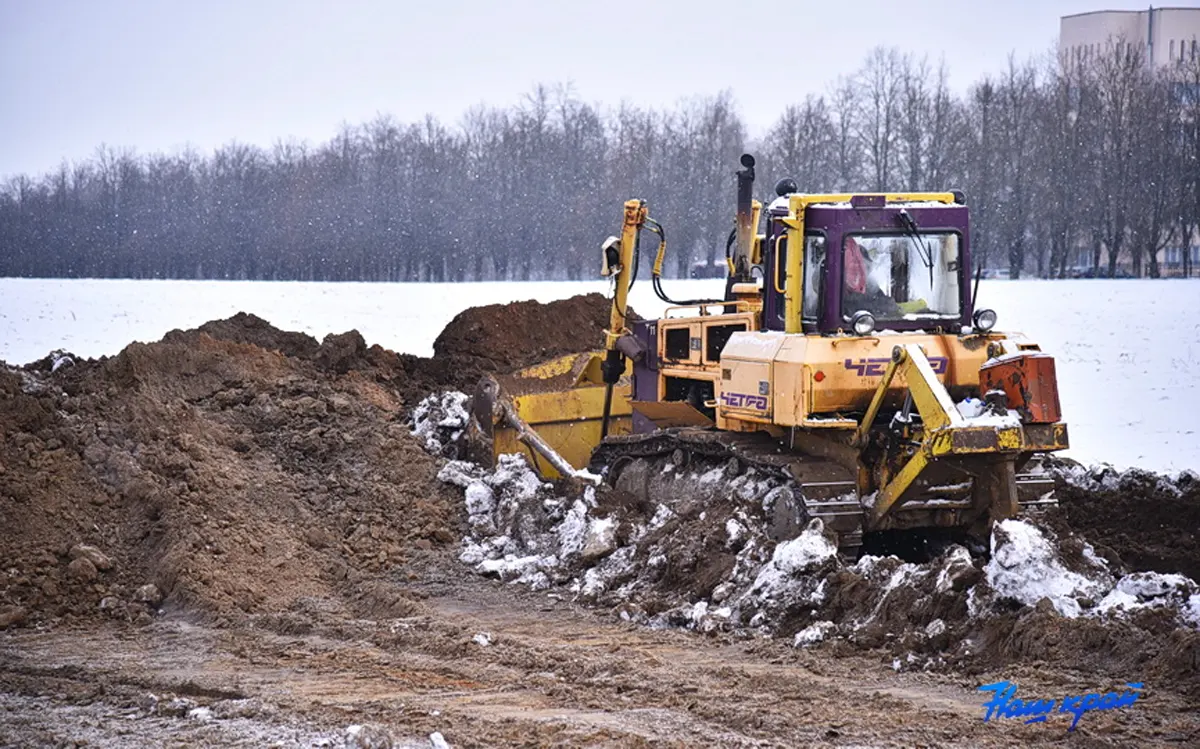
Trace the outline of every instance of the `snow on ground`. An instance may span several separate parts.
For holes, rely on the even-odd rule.
[[[1140,467],[1157,471],[1200,470],[1200,426],[1193,415],[1200,414],[1200,316],[1194,311],[1200,294],[1200,279],[1151,280],[982,281],[979,302],[998,311],[997,329],[1022,331],[1055,357],[1061,403],[1073,448],[1066,454],[1082,462],[1108,462],[1119,468]]]
[[[983,281],[979,302],[998,311],[998,329],[1024,332],[1056,358],[1062,404],[1073,446],[1067,455],[1083,462],[1108,462],[1120,468],[1138,466],[1157,471],[1200,470],[1200,428],[1187,415],[1200,413],[1200,316],[1192,313],[1200,293],[1200,280],[1160,280]],[[356,328],[368,342],[401,352],[428,356],[439,331],[464,307],[529,299],[548,301],[608,288],[604,281],[578,282],[435,284],[0,279],[0,360],[22,365],[62,348],[87,358],[115,354],[132,341],[156,341],[173,328],[190,328],[243,311],[256,314],[280,328],[305,332],[318,338]],[[682,299],[721,294],[720,280],[683,281],[664,281],[667,293]],[[643,281],[631,293],[631,304],[643,315],[658,315],[664,307]]]

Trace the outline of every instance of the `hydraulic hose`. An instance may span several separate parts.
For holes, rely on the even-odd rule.
[[[686,306],[716,304],[725,303],[725,299],[708,299],[674,300],[667,296],[661,282],[661,276],[667,241],[664,228],[656,221],[647,217],[645,224],[645,228],[659,236],[659,245],[656,253],[655,260],[652,270],[652,284],[657,297],[663,302],[677,306]]]

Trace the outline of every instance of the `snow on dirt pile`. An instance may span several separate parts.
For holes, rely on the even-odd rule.
[[[865,556],[851,564],[838,556],[834,540],[817,519],[780,536],[778,480],[749,470],[731,477],[726,466],[697,460],[685,468],[668,464],[635,479],[652,487],[671,484],[689,487],[673,495],[649,491],[649,498],[675,496],[670,502],[642,502],[618,487],[579,490],[542,482],[521,456],[511,455],[490,471],[460,460],[446,463],[438,477],[463,489],[470,528],[459,558],[479,573],[544,589],[555,587],[572,592],[578,600],[612,609],[620,618],[648,625],[786,638],[801,648],[828,641],[885,650],[905,668],[997,665],[1016,659],[1046,659],[1119,669],[1132,666],[1200,686],[1195,664],[1200,656],[1200,588],[1187,576],[1146,571],[1127,573],[1122,565],[1105,560],[1086,540],[1025,519],[998,523],[987,559],[976,559],[963,546],[952,546],[931,561],[911,564],[896,557]]]
[[[5,565],[0,577],[0,627],[85,615],[147,621],[160,609],[182,611],[220,621],[249,614],[309,620],[316,610],[347,608],[354,614],[403,615],[417,605],[378,580],[378,572],[417,562],[458,537],[459,500],[436,480],[437,465],[408,430],[401,396],[381,383],[354,331],[308,346],[292,336],[273,346],[274,329],[242,318],[216,325],[223,339],[200,331],[174,332],[158,343],[131,345],[111,359],[55,367],[48,360],[19,369],[0,368],[0,515],[6,527]],[[229,340],[251,330],[256,342]],[[287,356],[278,349],[290,347],[306,356]]]
[[[466,461],[452,461],[445,464],[437,476],[441,480],[463,488],[470,533],[464,540],[460,559],[481,573],[528,584],[539,590],[568,581],[573,563],[594,560],[616,547],[612,520],[588,516],[595,508],[595,493],[589,490],[573,500],[557,495],[552,484],[541,481],[520,455],[503,455],[494,469],[489,471]]]
[[[1187,470],[1171,478],[1135,468],[1120,472],[1104,465],[1088,468],[1066,461],[1057,461],[1052,467],[1058,483],[1056,494],[1061,504],[1051,522],[1061,532],[1069,529],[1090,538],[1103,556],[1138,571],[1153,571],[1166,574],[1177,573],[1193,579],[1200,579],[1200,475]]]
[[[1085,546],[1078,561],[1082,571],[1067,569],[1059,551],[1041,531],[1029,523],[1009,520],[999,523],[993,532],[991,543],[991,558],[985,567],[986,580],[997,596],[1014,600],[1026,605],[1035,605],[1044,598],[1064,617],[1078,617],[1084,612],[1079,601],[1095,601],[1114,586],[1105,563],[1094,555],[1089,546]]]
[[[431,395],[422,400],[413,411],[412,416],[413,434],[422,440],[428,452],[446,458],[456,458],[460,452],[461,442],[469,421],[469,415],[465,407],[468,401],[468,395],[457,391],[447,391],[440,394]]]
[[[1091,545],[1072,538],[1058,544],[1052,533],[1025,521],[1007,520],[996,525],[991,541],[992,555],[984,569],[986,581],[996,599],[1007,599],[1032,607],[1045,600],[1061,615],[1068,618],[1112,616],[1144,609],[1163,609],[1177,617],[1181,624],[1200,627],[1200,619],[1193,614],[1200,605],[1200,588],[1195,581],[1181,575],[1150,572],[1137,572],[1115,577],[1110,571],[1108,561],[1096,555]],[[1075,551],[1071,564],[1065,560]]]

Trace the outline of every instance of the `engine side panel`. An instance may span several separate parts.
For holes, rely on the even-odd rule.
[[[812,335],[788,335],[777,331],[734,333],[721,355],[721,377],[718,383],[718,416],[723,419],[767,420],[780,426],[830,427],[851,427],[837,416],[866,410],[891,357],[893,347],[902,343],[916,343],[924,349],[936,376],[955,397],[979,394],[980,368],[987,359],[988,342],[1007,338],[1003,334],[965,336],[913,334],[854,337],[831,337]],[[908,388],[902,376],[892,381],[885,407],[898,409]],[[1037,347],[1022,341],[1021,346]]]

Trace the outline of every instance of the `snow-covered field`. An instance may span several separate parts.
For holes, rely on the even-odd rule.
[[[999,312],[999,329],[1023,331],[1056,356],[1062,403],[1071,431],[1071,457],[1087,462],[1109,462],[1119,467],[1138,466],[1161,471],[1200,470],[1200,308],[1200,280],[983,281],[979,301]],[[453,316],[466,307],[528,299],[546,301],[608,288],[603,282],[408,284],[0,279],[0,360],[21,365],[61,348],[86,357],[117,354],[129,341],[156,341],[172,328],[191,328],[244,310],[265,318],[279,328],[306,332],[319,339],[329,333],[358,329],[367,341],[401,352],[430,355],[435,337]],[[722,281],[666,281],[667,292],[678,298],[720,295]],[[644,281],[632,293],[631,304],[643,315],[657,315],[664,307]]]

